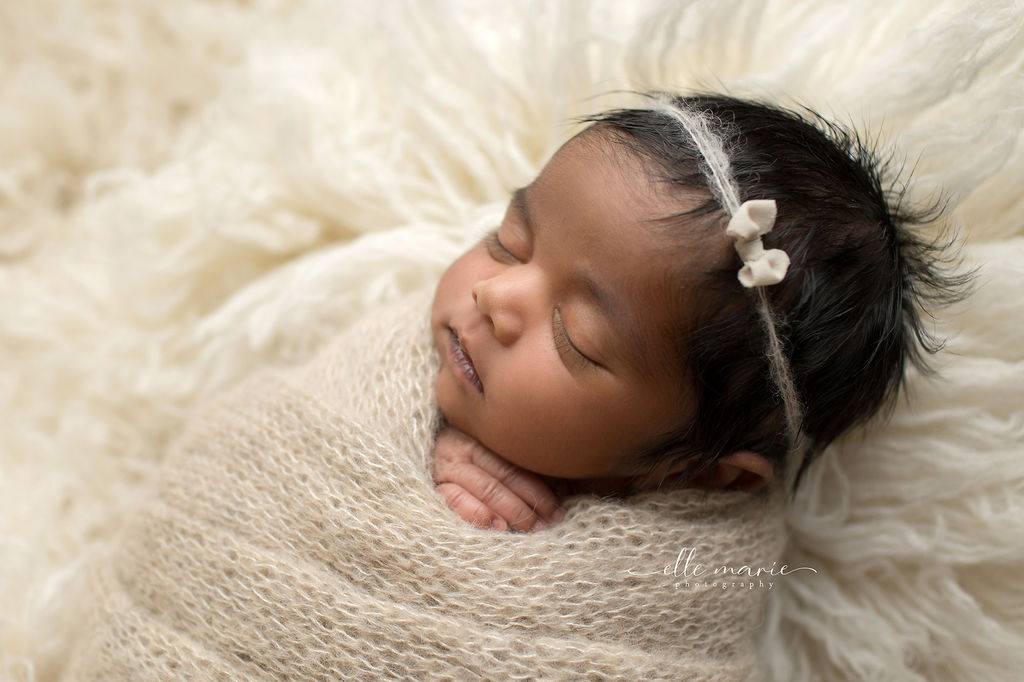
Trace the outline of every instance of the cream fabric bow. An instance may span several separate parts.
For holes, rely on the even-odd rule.
[[[749,200],[742,203],[739,208],[732,216],[726,231],[727,235],[735,240],[735,249],[744,263],[738,274],[739,281],[746,287],[764,286],[776,284],[782,281],[788,270],[790,260],[785,251],[777,249],[765,250],[761,237],[772,230],[777,213],[776,202],[772,200]]]

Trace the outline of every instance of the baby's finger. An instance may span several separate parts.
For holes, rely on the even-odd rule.
[[[516,530],[525,531],[533,530],[537,523],[542,522],[538,529],[546,526],[527,504],[512,492],[498,479],[472,461],[447,462],[443,467],[435,467],[435,479],[438,484],[455,483],[497,517],[503,519],[508,525]]]
[[[466,463],[464,472],[457,478],[468,492],[493,512],[506,521],[510,528],[523,532],[546,529],[549,524],[534,510],[532,500],[529,504],[513,492],[499,479],[486,470],[474,463]]]
[[[437,485],[437,489],[445,499],[447,506],[463,519],[481,528],[502,531],[507,529],[507,522],[499,517],[483,504],[466,491],[463,487],[455,483],[448,482]]]
[[[531,527],[539,519],[547,524],[556,523],[565,516],[560,504],[559,499],[547,484],[536,474],[512,464],[483,448],[475,448],[472,459],[473,463],[494,477],[524,504],[529,507],[535,519],[531,523]],[[519,529],[524,530],[514,523],[510,520],[511,524]]]

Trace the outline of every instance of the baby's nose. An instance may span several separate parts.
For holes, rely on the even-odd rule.
[[[497,278],[477,282],[472,288],[472,295],[479,311],[490,322],[497,340],[504,345],[510,345],[520,337],[523,331],[523,317],[522,302],[512,283],[503,281]]]

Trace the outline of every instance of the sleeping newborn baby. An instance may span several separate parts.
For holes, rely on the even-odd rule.
[[[652,100],[651,108],[604,113],[558,151],[532,184],[515,192],[500,227],[452,265],[439,284],[433,304],[432,331],[443,362],[436,390],[447,424],[436,445],[435,478],[451,509],[477,525],[520,530],[543,529],[564,516],[555,492],[630,493],[668,484],[757,491],[784,468],[791,482],[826,445],[847,429],[877,412],[898,387],[906,359],[918,360],[917,292],[936,277],[927,267],[926,247],[914,240],[903,227],[917,218],[891,207],[869,153],[853,138],[826,122],[819,128],[779,109],[721,97]]]
[[[929,269],[930,253],[905,230],[916,217],[893,209],[866,150],[839,129],[770,106],[719,96],[655,97],[644,108],[606,112],[561,148],[529,186],[515,192],[499,227],[452,265],[435,287],[372,312],[301,367],[263,370],[205,407],[168,454],[159,486],[93,573],[91,598],[66,680],[212,679],[749,679],[757,674],[755,630],[768,592],[783,575],[784,500],[813,456],[848,428],[874,414],[898,388],[906,360],[919,360],[918,295],[943,279]]]
[[[698,154],[655,160],[633,148],[641,142],[627,135],[627,122],[597,124],[562,147],[531,186],[515,192],[500,227],[451,266],[440,282],[433,304],[432,332],[444,360],[437,385],[439,405],[450,426],[439,435],[435,462],[437,482],[451,507],[469,521],[498,528],[541,529],[564,514],[550,488],[557,479],[575,491],[636,491],[686,469],[685,432],[698,413],[697,377],[687,368],[686,338],[719,302],[708,295],[707,276],[732,267],[736,256],[724,227],[711,231],[706,204],[712,198],[700,175]],[[713,454],[711,482],[757,489],[771,476],[771,464],[761,455],[741,450]],[[672,183],[659,161],[689,180]],[[737,438],[737,448],[756,444]],[[629,114],[639,125],[642,114]]]

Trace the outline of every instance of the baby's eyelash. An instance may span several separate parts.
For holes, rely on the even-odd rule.
[[[556,349],[561,356],[570,358],[570,361],[574,362],[581,367],[591,367],[596,366],[595,362],[578,350],[569,337],[559,311],[556,307],[553,314],[553,333]]]
[[[488,233],[484,240],[487,249],[492,258],[500,262],[509,263],[519,262],[519,259],[515,256],[501,243],[497,228]]]

